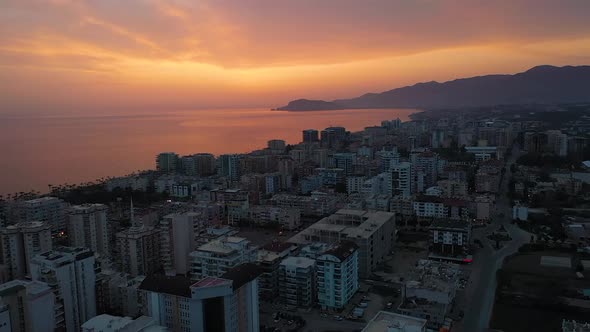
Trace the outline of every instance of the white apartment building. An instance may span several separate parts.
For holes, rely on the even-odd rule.
[[[2,263],[6,266],[9,279],[18,279],[30,274],[29,267],[30,262],[33,257],[38,254],[50,251],[52,248],[51,229],[50,225],[40,222],[22,222],[15,225],[11,225],[4,228],[0,229],[0,239],[2,247],[1,254]]]
[[[24,201],[20,207],[20,220],[28,222],[36,221],[40,221],[50,225],[53,232],[58,232],[66,228],[66,213],[67,203],[60,199],[55,197],[42,197],[32,200]]]
[[[366,181],[366,177],[362,176],[351,176],[347,177],[347,193],[349,194],[356,193],[360,193],[364,183]]]
[[[389,191],[393,197],[394,196],[400,195],[403,197],[410,197],[413,192],[413,180],[414,174],[413,169],[411,164],[407,162],[402,162],[391,166],[389,170],[391,174],[391,186]]]
[[[189,254],[196,248],[196,238],[200,229],[205,227],[200,213],[194,212],[186,212],[166,215],[160,222],[161,237],[160,250],[163,266],[166,274],[169,275],[185,274],[189,272]]]
[[[305,308],[311,307],[315,302],[315,260],[304,257],[295,257],[291,256],[284,259],[279,266],[279,296],[283,303],[294,306]]]
[[[347,304],[358,289],[358,247],[354,242],[348,241],[343,241],[338,245],[326,251],[316,259],[316,273],[317,297],[319,305],[324,309],[340,311]]]
[[[391,194],[391,175],[388,173],[382,173],[375,176],[364,181],[360,189],[360,193],[366,196],[374,195]]]
[[[200,246],[194,251],[190,253],[191,277],[194,280],[199,280],[206,277],[218,277],[235,267],[242,264],[256,261],[257,257],[257,247],[253,246],[249,240],[239,237],[231,236],[214,240]]]
[[[380,159],[381,163],[380,171],[383,172],[387,172],[393,167],[399,164],[400,162],[400,157],[399,153],[396,147],[394,150],[390,151],[385,150],[379,151],[376,154],[379,159]]]
[[[7,316],[8,320],[0,318],[0,331],[15,332],[39,332],[52,331],[56,325],[55,322],[55,297],[52,289],[45,283],[38,281],[14,280],[0,285],[0,308],[0,316]],[[3,325],[7,321],[9,325]]]
[[[444,218],[448,216],[448,210],[445,206],[442,200],[436,198],[431,196],[422,196],[413,203],[415,215],[420,218]]]
[[[169,277],[154,275],[146,277],[140,287],[144,311],[144,315],[154,318],[157,324],[164,326],[174,331],[200,332],[219,331],[231,331],[258,332],[260,328],[259,317],[258,284],[259,268],[253,264],[244,264],[230,270],[218,277],[207,277],[195,283],[189,278],[177,276]]]
[[[83,323],[96,315],[96,298],[95,289],[96,279],[94,254],[88,248],[61,247],[36,256],[31,261],[31,271],[32,279],[47,283],[53,290],[56,298],[55,315],[56,329],[64,327],[67,332],[79,332]]]
[[[108,206],[101,204],[85,204],[83,205],[77,205],[70,207],[67,217],[67,226],[69,245],[75,247],[83,247],[88,248],[103,257],[110,257],[109,227],[107,217]]]

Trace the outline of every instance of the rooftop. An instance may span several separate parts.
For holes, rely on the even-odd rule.
[[[424,332],[427,321],[425,319],[417,318],[385,311],[379,311],[361,332]]]
[[[430,227],[431,228],[443,228],[462,229],[467,230],[469,227],[469,223],[464,221],[453,220],[445,219],[438,219],[433,221]]]
[[[190,278],[182,276],[174,276],[154,275],[150,275],[145,278],[138,289],[142,290],[178,296],[190,298],[191,296],[191,292],[190,288],[193,284]]]
[[[315,260],[313,259],[308,258],[304,257],[295,257],[291,256],[286,258],[281,262],[281,265],[290,266],[295,266],[299,268],[306,268],[313,267],[315,264]]]
[[[30,295],[38,295],[43,293],[52,291],[50,287],[46,283],[38,281],[18,280],[13,280],[5,283],[0,284],[0,297],[16,292],[22,289],[26,289],[26,293]]]
[[[336,257],[342,261],[343,261],[348,257],[354,253],[358,248],[358,245],[351,241],[341,241],[338,245],[330,249],[323,253],[323,255],[331,255]]]
[[[284,242],[276,242],[274,241],[267,244],[260,249],[263,250],[275,252],[280,253],[293,247],[294,246],[292,243]]]
[[[540,259],[540,264],[543,266],[549,267],[570,268],[572,267],[571,261],[571,257],[547,256],[542,256]]]
[[[231,280],[233,281],[233,289],[239,289],[243,285],[257,278],[263,272],[258,265],[251,263],[245,263],[229,270],[221,276],[222,279]]]

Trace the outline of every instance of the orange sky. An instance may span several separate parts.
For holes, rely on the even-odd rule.
[[[377,92],[421,81],[443,80],[492,73],[514,73],[539,64],[567,65],[590,64],[590,0],[501,0],[495,1],[473,0],[369,0],[361,1],[339,0],[231,0],[175,0],[91,0],[0,0],[0,112],[9,114],[81,112],[91,113],[130,110],[254,106],[275,107],[300,97],[330,99],[356,96],[366,92]]]

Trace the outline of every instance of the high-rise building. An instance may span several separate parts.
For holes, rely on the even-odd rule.
[[[67,332],[79,332],[83,323],[96,315],[96,302],[95,287],[96,283],[95,264],[95,257],[91,250],[84,248],[62,247],[36,256],[31,260],[31,271],[32,279],[47,283],[53,290],[56,297],[55,315],[56,319],[56,330],[64,327]]]
[[[189,259],[189,255],[195,248],[196,242],[196,238],[199,228],[204,227],[201,217],[201,213],[191,212],[171,214],[165,216],[160,223],[161,239],[160,249],[164,270],[167,275],[187,274],[190,269],[188,265]]]
[[[423,152],[413,152],[410,156],[411,163],[413,168],[414,176],[416,176],[416,192],[423,192],[427,188],[435,185],[438,178],[438,167],[439,159],[438,154],[428,151]]]
[[[391,181],[391,192],[392,196],[400,195],[403,197],[410,197],[413,192],[412,188],[413,180],[413,169],[411,164],[407,162],[402,162],[390,167]]]
[[[281,176],[281,188],[291,188],[292,184],[293,175],[295,174],[295,164],[293,159],[289,157],[281,157],[278,161],[278,171]]]
[[[316,259],[317,289],[318,302],[322,309],[339,310],[343,309],[357,291],[359,286],[358,279],[358,247],[354,242],[348,241],[342,241],[341,243],[325,252]]]
[[[51,228],[49,225],[42,222],[22,222],[15,225],[11,225],[4,228],[0,229],[1,251],[0,257],[3,264],[7,267],[9,279],[18,279],[30,274],[29,264],[34,256],[38,254],[50,251],[52,249]]]
[[[295,257],[291,256],[284,259],[279,266],[279,295],[282,302],[286,304],[304,308],[310,308],[315,302],[315,260],[305,257]]]
[[[71,207],[68,212],[67,225],[69,245],[73,247],[86,247],[97,253],[102,257],[110,257],[109,227],[107,217],[108,206],[101,204],[85,204]]]
[[[136,223],[128,229],[116,234],[118,250],[118,258],[121,271],[128,273],[133,276],[144,275],[148,275],[160,269],[161,265],[160,252],[160,233],[159,229],[145,226],[142,224]]]
[[[302,131],[302,142],[305,143],[312,143],[317,142],[319,141],[318,130],[312,129],[307,129]]]
[[[334,156],[336,167],[336,168],[343,169],[345,175],[350,175],[354,173],[354,166],[356,162],[356,154],[352,153],[335,153]]]
[[[434,148],[442,148],[445,140],[445,131],[440,129],[436,129],[432,131],[431,142],[431,147]]]
[[[231,181],[239,181],[241,175],[240,164],[241,155],[235,154],[225,154],[219,156],[218,160],[219,166],[219,171],[220,175],[226,177]]]
[[[392,167],[400,163],[400,155],[396,147],[394,149],[390,151],[384,150],[377,152],[376,154],[381,162],[381,166],[380,170],[381,172],[385,172],[389,171]]]
[[[268,149],[276,153],[280,153],[284,152],[286,145],[286,144],[284,140],[275,139],[267,141],[267,145]]]
[[[156,155],[156,169],[159,171],[169,173],[176,172],[179,158],[177,154],[173,152],[164,152]]]
[[[279,173],[270,173],[265,175],[265,193],[268,194],[272,194],[276,193],[280,190],[281,186],[281,174]]]
[[[272,242],[259,249],[258,254],[257,263],[261,270],[261,274],[259,280],[260,297],[264,299],[271,301],[275,300],[279,294],[279,266],[283,259],[289,256],[295,248],[293,244],[282,242]]]
[[[38,281],[14,280],[0,285],[0,326],[0,331],[25,332],[38,332],[53,331],[55,326],[55,297],[53,291],[46,283]],[[4,315],[8,316],[8,326],[4,325],[5,319],[1,318]]]
[[[191,276],[193,280],[199,280],[206,277],[219,277],[232,268],[242,264],[256,261],[257,257],[257,247],[253,246],[250,241],[244,238],[230,236],[220,239],[214,240],[202,245],[196,250],[190,253],[191,271]]]
[[[210,175],[215,174],[215,158],[212,154],[208,153],[200,153],[181,157],[180,162],[181,169],[184,174],[193,176],[197,175],[202,176],[206,176]]]
[[[245,264],[230,270],[218,277],[207,277],[195,283],[189,278],[180,276],[168,277],[155,275],[146,277],[140,286],[144,311],[144,315],[155,318],[157,324],[165,326],[174,331],[206,332],[211,331],[232,331],[255,332],[260,330],[259,315],[258,278],[261,270],[254,264]]]
[[[330,148],[335,147],[341,143],[346,139],[346,129],[342,127],[328,127],[320,132],[320,136],[322,145]]]
[[[36,199],[25,201],[19,206],[20,212],[20,221],[24,221],[28,222],[39,221],[43,222],[51,226],[52,232],[56,233],[65,230],[66,226],[66,213],[67,203],[60,199],[55,197],[42,197]]]

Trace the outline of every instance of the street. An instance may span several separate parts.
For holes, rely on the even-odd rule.
[[[483,330],[488,327],[492,312],[496,287],[496,272],[501,267],[505,257],[514,253],[524,244],[529,242],[530,234],[511,224],[512,204],[508,196],[508,185],[511,174],[510,167],[516,160],[520,154],[517,148],[515,148],[506,163],[506,171],[502,179],[496,202],[497,206],[498,216],[503,215],[502,218],[498,217],[490,226],[475,230],[473,237],[481,240],[486,245],[475,254],[470,281],[465,290],[465,313],[463,321],[457,323],[454,328],[458,331],[474,332]],[[503,247],[497,251],[492,247],[492,243],[484,240],[488,230],[499,227],[499,225],[503,225],[513,239],[505,243]]]

